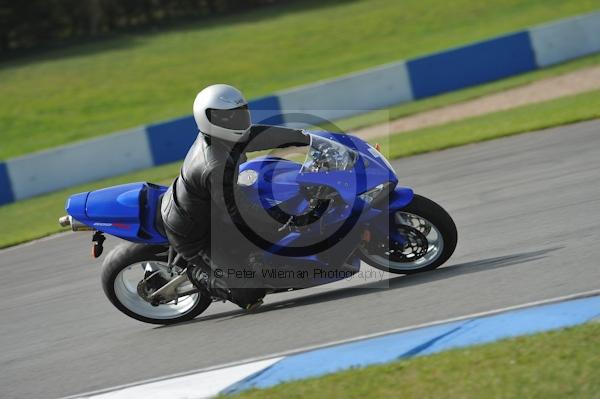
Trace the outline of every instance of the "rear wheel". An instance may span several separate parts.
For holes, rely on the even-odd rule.
[[[369,241],[359,249],[362,260],[373,267],[398,274],[412,274],[435,269],[447,261],[454,251],[457,243],[457,232],[455,224],[451,217],[441,206],[425,197],[415,194],[413,199],[409,205],[390,214],[388,234],[373,233]]]
[[[106,295],[113,305],[128,316],[141,321],[154,324],[173,324],[193,319],[207,308],[213,300],[204,293],[198,292],[189,281],[183,280],[181,285],[177,285],[177,291],[187,293],[171,300],[165,299],[152,299],[151,294],[166,284],[174,277],[169,271],[167,260],[168,256],[168,248],[163,246],[154,246],[139,244],[123,244],[118,246],[109,253],[103,264],[102,275],[102,285]]]

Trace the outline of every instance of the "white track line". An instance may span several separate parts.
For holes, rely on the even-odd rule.
[[[206,399],[215,397],[221,392],[235,383],[266,369],[283,358],[271,358],[271,359],[254,362],[227,368],[221,369],[163,380],[147,384],[137,385],[120,390],[107,392],[93,396],[89,399],[149,399],[182,398]]]
[[[76,395],[63,398],[70,399],[78,398],[106,393],[148,383],[156,382],[219,369],[242,365],[249,363],[284,357],[299,353],[362,340],[396,333],[469,319],[483,317],[520,309],[576,299],[600,295],[600,289],[596,289],[588,291],[520,304],[456,317],[393,329],[380,332],[362,335],[356,337],[334,341],[328,343],[302,347],[300,348],[255,357],[194,370],[144,380]]]

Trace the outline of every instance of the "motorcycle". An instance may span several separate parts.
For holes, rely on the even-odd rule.
[[[298,268],[321,273],[304,274],[298,279],[276,281],[264,279],[268,294],[305,288],[337,281],[360,271],[361,261],[377,269],[396,274],[411,274],[433,270],[447,261],[454,251],[457,243],[457,230],[452,218],[440,205],[425,197],[415,194],[411,188],[400,186],[393,167],[377,148],[359,138],[345,134],[301,130],[306,141],[304,162],[270,154],[249,160],[240,165],[236,189],[245,196],[244,200],[259,204],[266,216],[280,221],[281,226],[266,239],[255,229],[242,229],[247,239],[260,249],[264,268]],[[102,264],[102,287],[110,302],[124,314],[141,321],[156,324],[171,324],[191,320],[206,310],[212,302],[222,299],[213,297],[193,283],[186,261],[168,244],[161,216],[161,200],[168,187],[145,182],[138,182],[72,195],[66,202],[67,215],[61,218],[58,223],[75,231],[93,231],[92,257],[100,257],[106,233],[129,242],[114,247]],[[344,273],[327,273],[335,269]]]

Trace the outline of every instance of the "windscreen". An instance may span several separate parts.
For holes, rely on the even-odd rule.
[[[351,169],[353,167],[357,157],[356,152],[337,142],[320,136],[311,134],[310,137],[311,138],[309,150],[300,173],[312,173],[328,171],[342,171]]]

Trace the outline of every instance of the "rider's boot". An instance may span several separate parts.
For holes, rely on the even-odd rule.
[[[206,252],[201,251],[198,255],[188,261],[191,267],[188,267],[188,276],[194,285],[200,289],[206,292],[213,297],[230,301],[234,303],[247,311],[251,311],[257,308],[263,303],[262,299],[264,298],[266,292],[262,289],[250,288],[236,288],[230,289],[224,279],[216,276],[211,266],[211,262],[210,258]]]
[[[223,300],[231,300],[231,293],[224,281],[216,277],[211,267],[211,261],[209,256],[204,251],[200,251],[194,258],[188,260],[189,265],[188,270],[188,276],[194,285],[199,289],[207,293],[213,297],[219,298]]]

